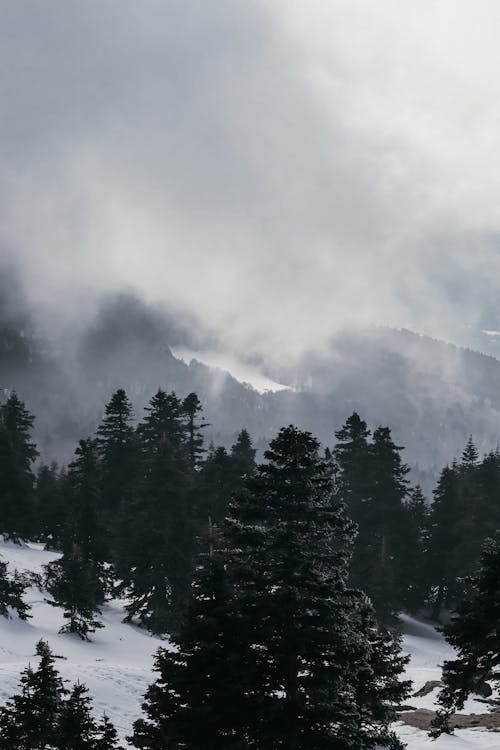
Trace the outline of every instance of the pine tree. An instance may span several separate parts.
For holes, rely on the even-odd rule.
[[[399,747],[388,726],[393,715],[390,702],[405,695],[407,688],[397,682],[404,660],[398,657],[397,643],[388,638],[385,647],[372,619],[361,613],[370,608],[360,594],[347,586],[347,566],[353,531],[341,506],[334,501],[330,465],[319,456],[319,443],[309,434],[290,427],[282,430],[265,455],[268,461],[247,482],[246,490],[232,501],[220,540],[212,538],[209,553],[197,561],[192,604],[175,640],[176,652],[159,651],[156,667],[161,677],[149,688],[144,706],[147,718],[135,723],[134,746],[150,750],[168,747],[204,750],[282,749],[373,748],[379,743]]]
[[[400,550],[398,563],[399,567],[398,577],[401,582],[401,601],[406,612],[416,613],[423,607],[426,601],[428,583],[425,571],[425,551],[428,543],[429,509],[421,489],[418,485],[410,492],[404,508],[401,531],[404,542]]]
[[[124,580],[124,589],[129,599],[127,620],[137,617],[140,623],[157,633],[164,633],[170,630],[185,602],[189,592],[193,538],[190,507],[188,502],[191,476],[189,449],[187,444],[182,403],[174,393],[168,394],[159,389],[146,409],[146,416],[137,429],[142,451],[142,479],[136,501],[130,506],[131,514],[129,522],[133,535],[123,552],[119,574]]]
[[[39,468],[36,475],[36,528],[35,537],[46,543],[48,548],[55,549],[61,549],[62,541],[69,511],[67,501],[66,480],[66,474],[60,470],[54,461],[51,465],[42,464]]]
[[[337,486],[337,495],[345,504],[350,517],[358,525],[363,522],[365,505],[370,495],[371,488],[369,467],[370,461],[369,442],[370,432],[365,423],[355,411],[347,420],[340,430],[335,433],[337,442],[332,454],[337,470],[336,482]]]
[[[203,438],[202,429],[209,426],[209,424],[198,418],[203,409],[202,405],[196,393],[192,392],[182,401],[182,411],[186,418],[187,440],[190,464],[192,471],[200,465],[203,452]]]
[[[94,745],[94,750],[122,750],[124,749],[117,745],[118,737],[116,729],[107,716],[105,714],[102,721],[97,728],[98,735]]]
[[[68,465],[68,485],[70,493],[71,516],[67,522],[65,532],[65,545],[72,544],[77,545],[84,559],[95,564],[102,563],[109,552],[106,540],[106,532],[100,512],[102,502],[101,485],[101,476],[98,453],[98,442],[93,439],[80,440],[75,452],[75,459]]]
[[[233,491],[240,491],[243,487],[243,482],[244,478],[252,476],[255,470],[256,466],[255,462],[256,450],[253,446],[249,433],[246,429],[242,429],[238,435],[235,443],[231,448],[230,454],[232,466],[232,472],[233,480],[236,484]]]
[[[34,527],[34,477],[32,465],[38,455],[36,447],[31,441],[34,418],[14,391],[6,402],[0,406],[0,495],[2,502],[0,513],[0,532],[13,539],[28,538]]]
[[[59,632],[77,634],[82,640],[89,641],[89,633],[93,633],[98,628],[105,627],[95,617],[101,613],[99,606],[104,599],[104,594],[98,568],[94,563],[84,558],[80,550],[76,545],[72,545],[61,558],[46,565],[47,583],[47,588],[53,599],[49,604],[64,608],[64,618],[69,622],[61,628]]]
[[[138,467],[138,449],[135,436],[135,431],[132,424],[133,410],[130,402],[124,389],[118,389],[105,407],[105,416],[97,431],[97,443],[102,465],[103,476],[102,495],[103,504],[108,513],[115,515],[125,507],[133,496]]]
[[[35,671],[29,666],[23,671],[20,681],[21,693],[10,698],[4,707],[0,708],[0,750],[43,750],[57,748],[57,729],[63,701],[66,691],[63,682],[54,666],[54,657],[47,643],[40,640],[35,651],[40,658],[39,666]]]
[[[446,466],[443,470],[433,494],[434,498],[430,511],[429,524],[429,537],[425,553],[426,561],[426,575],[430,589],[430,601],[432,605],[432,618],[437,620],[442,609],[449,608],[455,595],[457,574],[453,552],[458,543],[457,523],[459,516],[459,477],[455,467]]]
[[[31,607],[23,599],[27,584],[23,576],[16,571],[12,574],[8,574],[7,563],[0,560],[0,615],[4,617],[9,617],[9,610],[15,610],[20,619],[25,620],[32,616],[28,614]]]
[[[73,686],[67,698],[62,705],[57,727],[57,735],[56,744],[57,750],[96,750],[97,742],[97,727],[91,712],[92,701],[88,694],[88,690],[85,685],[77,682]]]
[[[500,632],[498,626],[500,619],[500,534],[484,543],[478,573],[468,579],[467,595],[458,606],[450,624],[444,627],[444,633],[448,641],[457,651],[457,659],[444,662],[442,679],[444,686],[438,697],[441,708],[434,723],[434,736],[451,731],[448,722],[450,716],[453,710],[461,710],[467,697],[476,690],[477,686],[486,680],[492,680],[500,684],[500,675],[497,668],[500,664]]]

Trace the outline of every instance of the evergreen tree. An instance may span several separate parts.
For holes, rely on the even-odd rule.
[[[458,543],[457,523],[459,512],[459,478],[456,468],[447,466],[443,470],[433,494],[434,498],[430,511],[429,524],[429,537],[426,550],[426,572],[430,590],[430,600],[432,607],[432,618],[437,620],[442,609],[450,607],[455,594],[457,574],[453,552]]]
[[[200,464],[203,453],[203,438],[202,429],[210,425],[199,418],[203,409],[202,405],[196,393],[192,392],[182,402],[182,410],[186,418],[187,440],[188,449],[190,464],[192,470],[196,469]]]
[[[97,443],[102,465],[103,476],[102,481],[102,498],[104,506],[109,516],[114,517],[127,506],[133,496],[137,477],[138,465],[138,450],[132,420],[133,413],[132,406],[124,389],[118,389],[105,407],[105,416],[97,431]]]
[[[233,491],[238,492],[243,488],[243,480],[253,475],[256,467],[255,460],[256,450],[253,446],[249,433],[246,429],[242,429],[238,435],[235,443],[231,448],[230,454],[232,467],[232,475],[235,485]]]
[[[390,703],[404,696],[408,687],[397,682],[403,664],[394,641],[387,649],[371,630],[375,622],[361,612],[369,606],[359,593],[347,587],[347,566],[353,531],[341,507],[333,499],[330,465],[319,456],[317,440],[291,426],[281,431],[266,453],[267,460],[247,482],[246,490],[232,501],[220,541],[212,538],[209,553],[196,564],[193,598],[187,617],[174,641],[179,649],[173,652],[159,651],[156,667],[161,677],[148,690],[144,707],[147,718],[136,722],[133,743],[144,750],[170,747],[202,750],[257,748],[301,750],[312,748],[373,748],[379,743],[398,748],[399,744],[387,726],[393,715]]]
[[[358,526],[363,523],[365,506],[370,496],[371,487],[370,482],[370,459],[369,442],[370,432],[365,423],[355,411],[347,420],[340,430],[335,433],[337,442],[332,454],[336,467],[337,472],[336,481],[338,497],[345,503],[349,516]]]
[[[59,632],[76,634],[83,640],[89,641],[89,633],[93,633],[98,628],[105,627],[96,619],[96,615],[101,614],[99,606],[104,599],[104,594],[98,568],[93,562],[85,559],[77,546],[73,545],[62,557],[46,566],[47,580],[47,588],[53,599],[49,604],[64,608],[64,618],[68,621]]]
[[[489,539],[484,543],[478,573],[468,580],[468,592],[454,614],[451,623],[443,629],[448,642],[457,650],[457,659],[444,662],[443,679],[444,686],[437,700],[442,707],[434,723],[433,736],[450,731],[448,720],[453,710],[461,710],[467,697],[474,692],[479,684],[489,679],[500,682],[500,675],[497,668],[500,664],[500,632],[498,626],[500,619],[500,534],[494,539]]]
[[[0,512],[0,532],[13,539],[28,538],[34,529],[34,477],[32,465],[38,455],[36,447],[31,441],[34,418],[14,391],[6,402],[0,406],[0,496],[2,500]]]
[[[67,505],[66,474],[59,471],[58,465],[54,461],[51,465],[42,464],[39,468],[36,475],[36,537],[46,543],[47,547],[54,549],[61,549],[69,510]]]
[[[401,583],[401,598],[404,610],[413,613],[418,612],[425,604],[428,587],[428,583],[425,571],[425,551],[428,543],[429,509],[421,489],[418,485],[410,492],[404,507],[404,513],[401,531],[404,542],[401,548],[398,563],[400,567],[398,576]]]
[[[118,737],[116,729],[107,716],[105,714],[102,721],[97,727],[98,735],[94,746],[94,750],[122,750],[124,749],[117,745]]]
[[[97,728],[91,712],[91,701],[86,686],[78,682],[72,687],[67,698],[62,705],[57,728],[56,746],[58,750],[96,750],[97,742]]]
[[[39,641],[36,652],[40,658],[39,667],[35,671],[29,666],[23,671],[20,681],[21,693],[10,698],[4,707],[0,708],[0,750],[44,750],[57,748],[57,729],[64,696],[67,692],[54,664],[54,658],[47,642]]]
[[[93,439],[80,440],[75,452],[75,458],[68,468],[68,485],[70,493],[71,516],[67,522],[65,532],[65,545],[72,544],[77,545],[84,559],[97,564],[103,562],[109,550],[106,543],[106,532],[100,511],[102,501],[101,486],[101,476],[98,453],[98,442]]]
[[[131,507],[130,527],[134,537],[126,546],[123,555],[123,563],[119,571],[124,580],[124,588],[129,598],[127,619],[138,618],[141,623],[156,633],[164,633],[171,628],[189,593],[193,539],[190,510],[188,503],[190,484],[190,457],[187,443],[182,403],[174,393],[168,394],[159,389],[146,409],[146,416],[138,428],[143,458],[142,480],[136,502]]]
[[[7,564],[0,560],[0,615],[8,618],[10,609],[16,611],[20,619],[25,620],[32,616],[28,614],[31,607],[23,599],[27,584],[23,576],[16,571],[12,575],[8,573]]]

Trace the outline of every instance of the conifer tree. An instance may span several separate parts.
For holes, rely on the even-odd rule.
[[[62,680],[54,666],[54,657],[47,643],[41,640],[37,645],[36,652],[40,659],[38,667],[35,671],[29,665],[21,675],[20,682],[21,692],[7,701],[6,705],[0,708],[0,750],[43,750],[57,748],[57,729],[64,696],[67,692]]]
[[[75,457],[68,467],[68,485],[70,493],[71,516],[67,519],[65,545],[74,544],[78,546],[81,554],[86,561],[98,564],[103,562],[109,550],[106,543],[106,532],[100,512],[102,499],[101,486],[101,476],[98,453],[98,442],[90,439],[80,440],[75,452]]]
[[[428,543],[429,509],[422,491],[421,487],[418,485],[410,491],[404,506],[404,512],[402,520],[401,532],[404,543],[401,547],[398,562],[399,567],[398,576],[401,583],[401,601],[406,612],[415,613],[425,605],[428,588],[428,583],[425,571],[425,551]]]
[[[102,614],[98,606],[104,601],[104,593],[97,566],[91,561],[84,558],[78,546],[72,545],[61,558],[46,565],[47,581],[47,588],[53,599],[49,604],[64,608],[64,617],[68,622],[60,629],[60,633],[73,633],[79,636],[82,640],[89,641],[89,633],[94,633],[96,629],[104,627],[102,623],[96,619],[96,615]]]
[[[0,615],[4,617],[9,617],[9,610],[15,610],[20,619],[25,620],[31,617],[29,611],[31,608],[23,599],[27,584],[23,576],[16,571],[12,574],[8,573],[7,563],[0,560]]]
[[[60,750],[95,750],[97,741],[97,728],[91,712],[91,699],[85,686],[77,681],[73,686],[66,699],[62,704],[57,727],[57,734],[56,747]]]
[[[459,516],[459,479],[456,468],[447,466],[443,470],[433,494],[434,498],[430,511],[429,522],[429,537],[425,554],[426,560],[426,573],[430,588],[430,601],[432,605],[432,618],[437,620],[443,607],[449,608],[455,595],[457,574],[455,560],[453,553],[458,541],[457,524]]]
[[[255,470],[256,466],[255,462],[256,450],[253,446],[250,435],[246,429],[242,429],[239,433],[236,441],[231,448],[230,454],[232,465],[232,473],[236,485],[233,491],[238,491],[243,488],[243,478],[252,476]]]
[[[192,392],[182,402],[182,411],[186,419],[187,441],[188,451],[191,469],[194,470],[200,465],[203,453],[203,444],[204,440],[201,430],[210,425],[199,418],[203,409],[202,405],[196,393]]]
[[[486,540],[483,546],[479,570],[476,575],[468,579],[467,595],[458,606],[450,624],[444,627],[444,633],[448,641],[457,651],[457,658],[443,664],[443,678],[444,687],[437,698],[441,708],[434,723],[434,736],[451,731],[448,722],[451,713],[455,710],[461,710],[467,697],[475,691],[478,685],[486,680],[491,680],[500,683],[500,632],[498,626],[500,619],[500,534],[493,539]]]
[[[102,499],[107,512],[114,515],[125,507],[133,496],[138,467],[138,448],[135,437],[135,431],[132,423],[133,411],[131,403],[124,389],[120,388],[115,392],[105,408],[105,416],[97,431],[97,441],[103,472]]]
[[[124,588],[129,598],[127,619],[138,618],[141,623],[156,633],[167,632],[183,607],[189,592],[193,538],[191,523],[191,512],[188,506],[190,483],[190,456],[186,436],[182,403],[174,393],[168,394],[159,389],[146,409],[146,415],[138,430],[142,453],[142,479],[136,501],[131,506],[130,527],[134,534],[123,553],[123,564],[119,571],[124,580]]]
[[[94,750],[123,750],[123,747],[117,745],[118,737],[116,729],[112,723],[106,715],[104,715],[102,721],[97,728],[98,734],[94,746]]]
[[[66,481],[66,473],[60,471],[57,465],[54,461],[51,465],[42,464],[39,468],[36,475],[36,531],[35,536],[46,544],[48,548],[61,549],[63,537],[69,510],[67,502]]]
[[[365,423],[355,411],[347,420],[340,430],[335,433],[337,441],[332,454],[337,470],[336,482],[337,486],[337,495],[345,504],[350,517],[358,525],[363,522],[364,508],[369,497],[371,488],[369,467],[370,463],[369,442],[370,432]]]
[[[31,466],[39,454],[31,439],[34,418],[14,391],[6,402],[0,406],[0,496],[2,500],[0,512],[0,532],[13,539],[28,538],[34,529],[34,475]]]
[[[374,618],[361,613],[371,608],[361,595],[347,586],[347,565],[353,532],[341,506],[333,498],[330,465],[319,456],[317,440],[291,426],[281,431],[266,453],[267,460],[248,481],[244,492],[233,499],[220,541],[212,538],[209,553],[197,561],[192,604],[174,643],[179,647],[175,652],[159,651],[156,667],[161,677],[149,688],[144,706],[146,718],[136,722],[132,743],[143,750],[183,747],[187,750],[212,750],[338,748],[374,748],[378,743],[395,748],[400,746],[388,726],[393,716],[391,703],[405,696],[408,687],[397,682],[403,663],[396,644],[388,634],[386,646],[376,629]]]

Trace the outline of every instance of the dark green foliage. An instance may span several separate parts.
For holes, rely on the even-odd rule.
[[[35,671],[29,666],[23,671],[20,681],[21,692],[10,699],[0,710],[0,750],[46,750],[46,748],[57,748],[57,726],[60,715],[63,697],[67,692],[57,671],[54,667],[54,658],[46,642],[40,641],[37,645],[37,654],[40,658],[39,666]]]
[[[60,549],[65,535],[65,529],[69,512],[68,493],[66,483],[66,476],[65,472],[60,472],[56,463],[50,465],[42,464],[37,471],[35,495],[36,499],[36,537],[47,544],[47,548]]]
[[[210,425],[200,419],[200,417],[203,407],[196,393],[190,393],[182,402],[182,411],[186,419],[187,439],[187,443],[190,465],[192,470],[196,469],[201,463],[203,452],[203,436],[200,430]]]
[[[333,500],[331,465],[319,456],[317,440],[291,426],[281,431],[266,453],[267,460],[247,482],[245,490],[232,501],[220,538],[216,534],[209,539],[208,551],[197,560],[191,607],[174,641],[179,650],[173,652],[159,651],[156,664],[160,679],[149,688],[144,706],[146,718],[135,723],[134,746],[146,749],[181,748],[203,750],[340,748],[375,748],[378,743],[397,748],[399,744],[387,727],[393,716],[392,704],[405,696],[408,687],[397,682],[404,663],[396,641],[378,631],[370,604],[357,592],[347,587],[347,569],[353,532],[341,506]]]
[[[429,523],[429,508],[421,489],[418,485],[410,493],[405,503],[401,529],[403,543],[400,548],[398,577],[401,583],[401,598],[404,610],[411,613],[417,613],[423,606],[426,600],[428,583],[425,571],[425,553],[428,541]]]
[[[64,545],[76,544],[84,559],[96,563],[102,563],[109,551],[106,541],[106,532],[101,513],[102,500],[101,483],[101,474],[98,453],[99,448],[97,440],[80,440],[75,453],[75,458],[68,468],[68,485],[71,514],[67,521]]]
[[[137,476],[139,455],[135,432],[132,422],[133,413],[131,404],[124,389],[118,389],[105,407],[105,416],[97,431],[97,440],[102,469],[102,498],[105,510],[110,514],[115,514],[127,506],[133,496]]]
[[[408,551],[407,538],[411,526],[405,503],[408,492],[406,476],[409,470],[401,459],[400,453],[402,449],[394,444],[389,427],[376,428],[370,443],[366,424],[355,412],[336,434],[338,442],[333,452],[334,465],[336,476],[336,494],[346,505],[358,527],[358,531],[351,567],[351,580],[354,586],[362,589],[370,596],[381,619],[390,623],[405,604],[407,582],[403,577],[405,570],[404,558]]]
[[[31,441],[34,418],[14,391],[6,402],[0,406],[0,496],[2,500],[0,510],[0,533],[13,539],[28,538],[34,528],[34,477],[32,465],[38,455],[36,447]]]
[[[191,480],[191,460],[185,425],[183,404],[175,395],[159,390],[146,409],[146,415],[138,430],[143,459],[140,490],[135,501],[130,507],[129,525],[133,534],[123,552],[119,574],[124,580],[124,589],[129,597],[128,620],[134,617],[157,634],[166,632],[184,605],[188,595],[191,572],[191,559],[194,543],[190,509],[188,503]]]
[[[16,571],[12,574],[9,574],[6,563],[0,560],[0,616],[9,617],[9,609],[16,611],[20,619],[25,620],[32,616],[28,614],[31,607],[23,600],[23,595],[27,587],[27,584],[23,576]]]
[[[75,684],[70,692],[65,688],[62,680],[54,666],[54,657],[47,643],[41,640],[37,645],[36,653],[40,658],[39,666],[35,671],[29,666],[22,672],[20,681],[21,693],[10,698],[4,707],[0,708],[0,750],[121,750],[116,743],[116,730],[105,716],[102,723],[97,724],[91,713],[92,702],[85,686],[79,683]]]
[[[467,697],[475,691],[477,686],[486,680],[491,680],[500,684],[500,633],[498,625],[500,621],[500,535],[493,539],[489,539],[484,543],[478,573],[467,581],[467,595],[458,606],[450,624],[444,628],[445,637],[457,652],[457,659],[444,662],[443,679],[444,686],[437,699],[442,708],[434,724],[434,736],[451,731],[448,725],[448,719],[453,710],[461,710]]]
[[[61,558],[46,565],[46,578],[47,588],[54,600],[48,603],[64,608],[64,616],[67,622],[61,629],[61,633],[73,633],[77,635],[83,640],[89,640],[89,634],[104,626],[95,618],[100,612],[99,605],[104,601],[104,594],[99,567],[96,563],[85,558],[78,546],[72,545]]]

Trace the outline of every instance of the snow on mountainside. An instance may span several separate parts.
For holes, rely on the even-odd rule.
[[[106,627],[93,634],[91,643],[87,643],[74,636],[57,634],[63,622],[62,611],[45,602],[46,593],[33,587],[26,596],[32,607],[32,619],[24,622],[15,617],[9,620],[0,616],[0,704],[16,692],[20,673],[29,661],[35,662],[35,645],[41,638],[47,641],[58,658],[56,665],[62,676],[72,682],[80,680],[89,687],[97,714],[107,713],[116,726],[122,739],[130,732],[134,719],[138,717],[143,694],[153,678],[152,666],[155,650],[165,642],[136,627],[121,623],[124,613],[122,603],[114,601],[103,607],[102,621]],[[452,650],[439,634],[429,625],[404,616],[404,648],[412,657],[407,671],[416,691],[430,680],[438,680],[440,675],[439,663],[452,656]],[[398,723],[397,730],[410,750],[420,750],[427,747],[437,750],[492,750],[499,747],[499,734],[479,729],[458,730],[453,737],[444,736],[433,742],[422,730]],[[43,565],[57,557],[57,553],[45,551],[40,544],[19,545],[3,542],[0,536],[0,553],[12,568],[40,573]],[[412,697],[408,702],[414,707],[433,710],[436,691],[423,698]],[[465,713],[485,713],[486,705],[470,699],[465,708]]]

